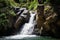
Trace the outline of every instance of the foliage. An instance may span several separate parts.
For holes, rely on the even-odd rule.
[[[36,10],[38,4],[38,0],[19,0],[19,3],[18,3],[14,0],[0,0],[0,32],[1,30],[1,29],[6,28],[12,25],[9,25],[13,23],[10,23],[10,20],[13,20],[8,18],[11,18],[12,15],[12,17],[16,16],[16,14],[13,9],[14,8],[18,7],[22,8],[20,7],[25,7],[29,10],[34,9],[32,10]]]
[[[36,9],[38,5],[38,1],[36,0],[35,0],[32,2],[31,3],[29,7],[29,10],[33,8],[34,11]]]
[[[20,4],[21,7],[25,7],[30,10],[32,9],[35,10],[36,9],[38,4],[38,0],[34,0],[30,1],[31,0],[25,0],[25,2],[24,2],[20,0],[21,3]]]
[[[15,7],[16,6],[16,2],[15,4],[13,0],[0,0],[0,32],[4,27],[5,29],[10,26],[9,16],[11,15],[12,16],[16,16],[16,14],[15,14],[13,9],[11,9],[11,7]]]

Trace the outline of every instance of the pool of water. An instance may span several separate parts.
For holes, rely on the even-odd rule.
[[[33,37],[31,36],[29,37],[27,37],[19,39],[20,40],[60,40],[60,39],[53,38],[45,36],[44,37],[40,36]],[[11,40],[13,39],[11,39],[1,38],[3,40]],[[18,38],[21,38],[19,37],[17,38],[17,37],[14,39],[13,40],[18,40]]]

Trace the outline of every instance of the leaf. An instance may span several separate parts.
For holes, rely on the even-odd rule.
[[[9,12],[11,15],[16,16],[16,15],[13,10],[10,10]]]

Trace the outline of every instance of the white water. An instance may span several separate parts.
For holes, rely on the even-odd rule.
[[[17,35],[5,37],[5,39],[21,39],[26,38],[29,37],[27,38],[32,37],[38,37],[35,35],[21,35],[19,34]]]
[[[30,11],[30,15],[31,15],[29,22],[24,24],[23,27],[23,28],[20,33],[21,34],[18,34],[13,36],[5,37],[8,39],[21,39],[25,37],[36,37],[36,35],[30,35],[28,34],[32,34],[34,27],[35,23],[34,22],[34,16],[37,14],[33,13],[31,12],[33,11]]]
[[[30,15],[31,15],[30,19],[28,23],[24,23],[26,24],[24,25],[22,30],[20,34],[23,35],[32,34],[34,27],[34,22],[33,24],[34,20],[33,22],[35,14],[30,11]]]

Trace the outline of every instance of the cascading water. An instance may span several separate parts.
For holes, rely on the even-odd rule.
[[[25,37],[36,37],[36,35],[32,35],[33,30],[34,28],[35,23],[34,22],[34,18],[36,14],[35,12],[30,11],[30,18],[29,22],[24,24],[22,29],[20,33],[16,35],[12,36],[6,37],[6,39],[21,39]],[[29,35],[30,33],[31,35]]]
[[[23,28],[20,34],[23,35],[31,34],[33,32],[34,26],[34,19],[35,13],[32,13],[32,11],[30,11],[30,15],[31,15],[29,22],[24,24]]]

